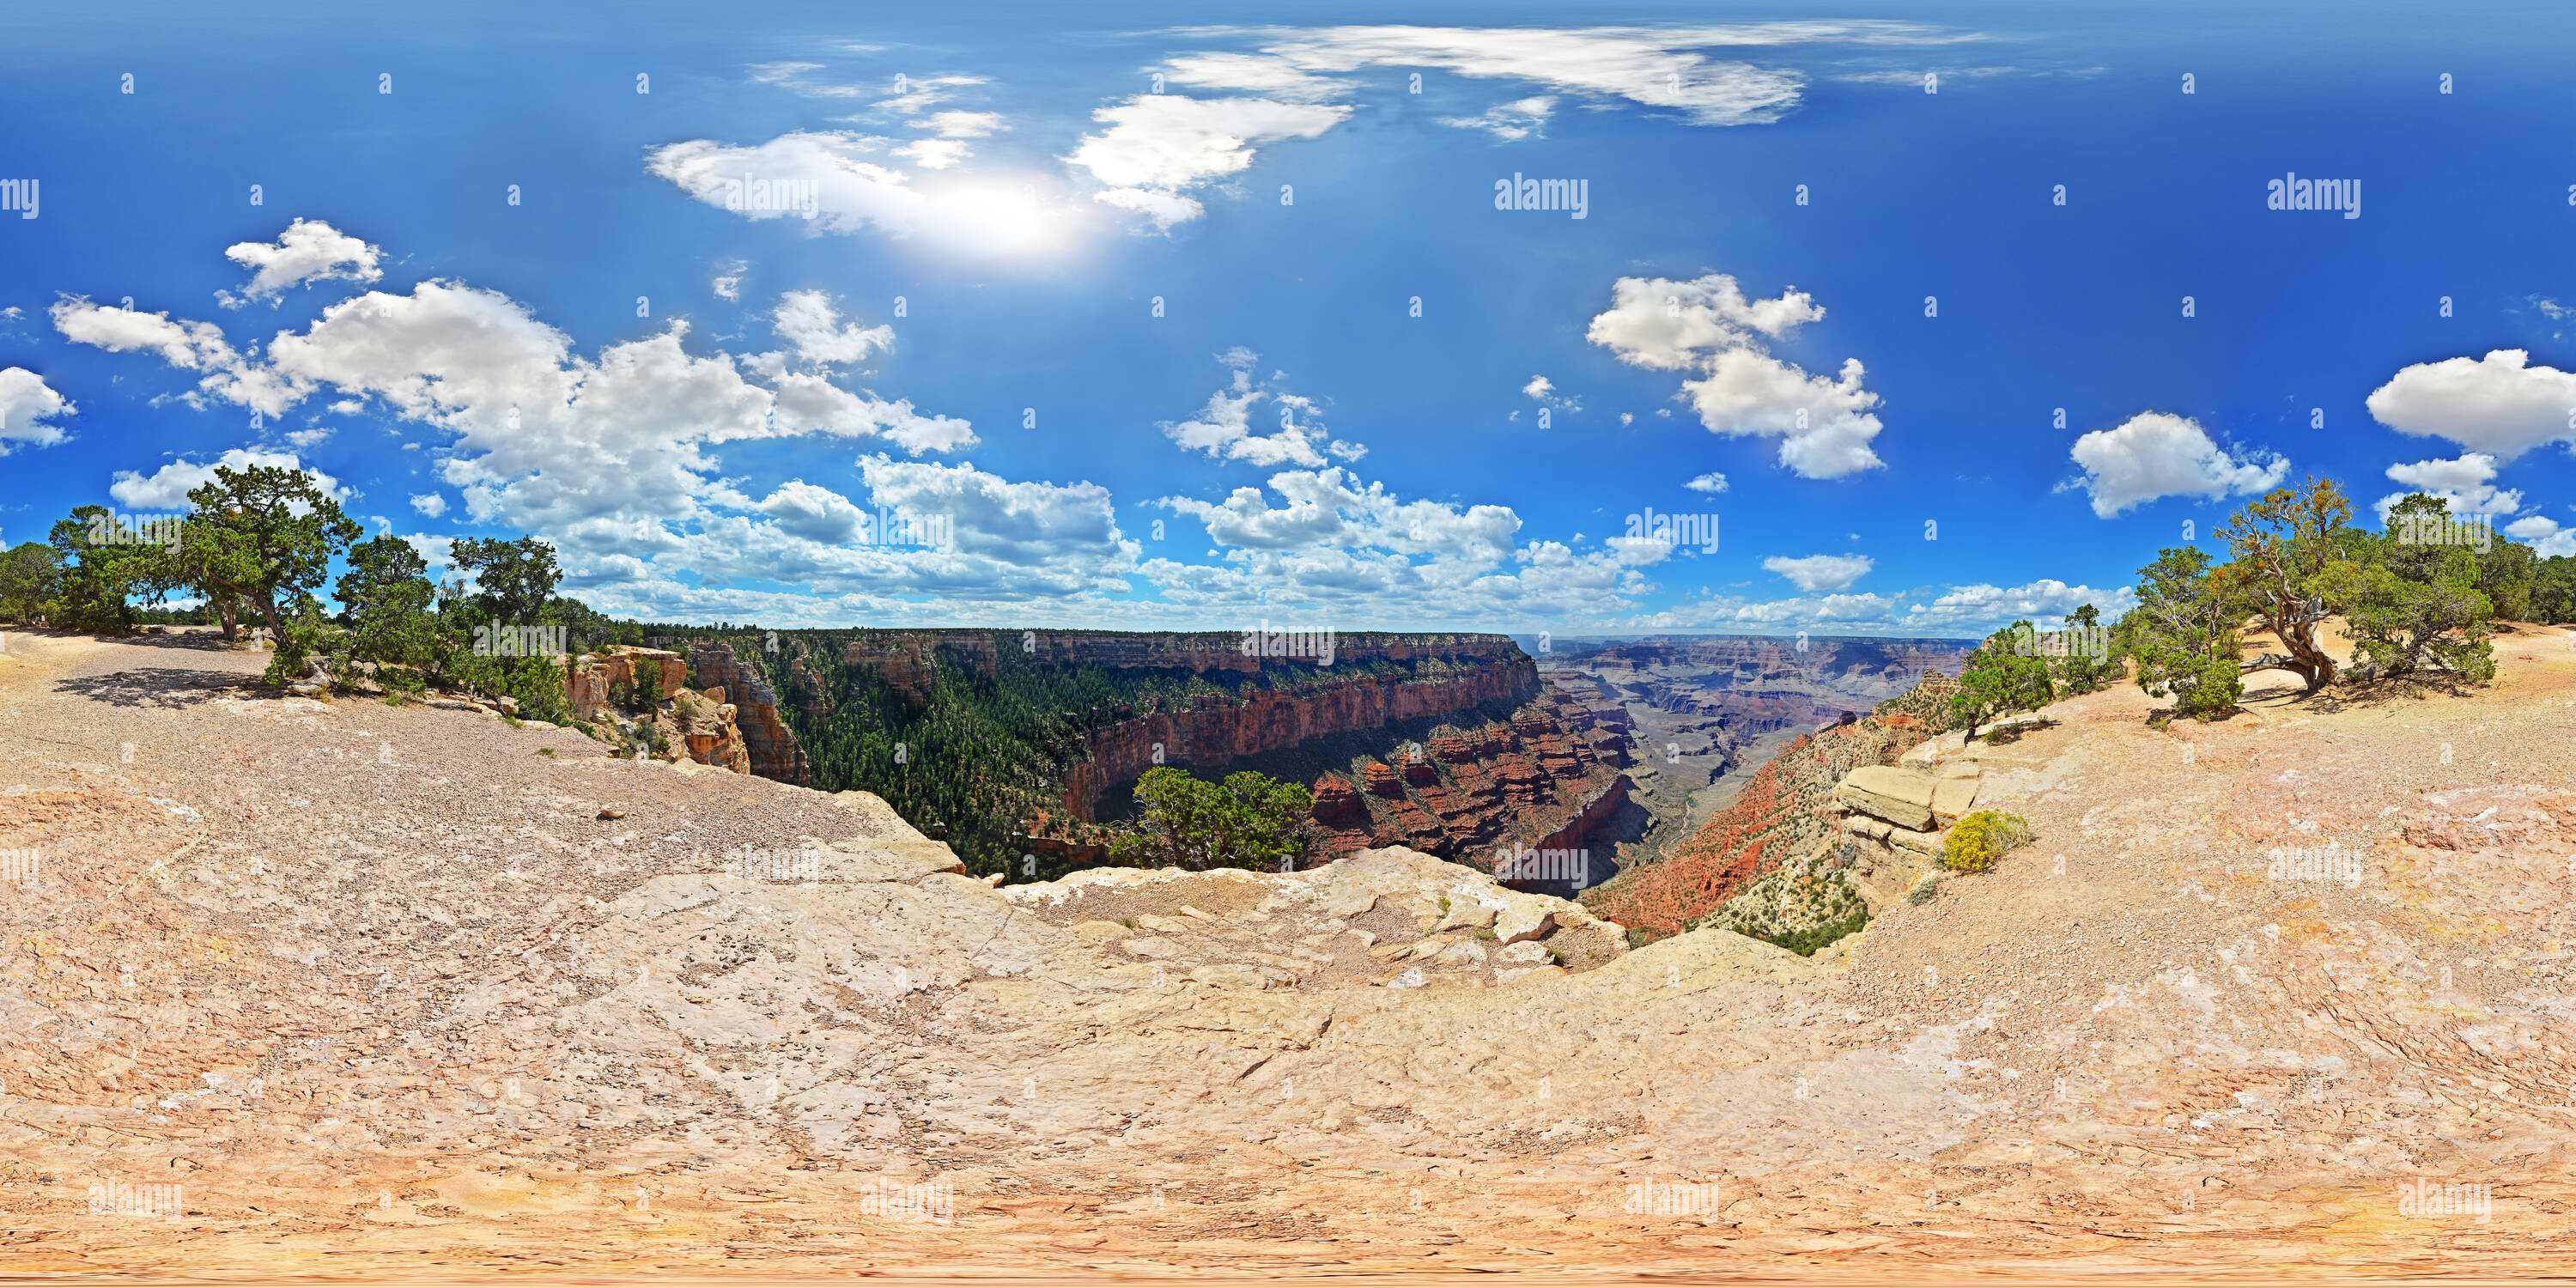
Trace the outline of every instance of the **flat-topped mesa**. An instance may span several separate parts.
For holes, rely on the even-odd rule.
[[[1953,667],[1974,642],[1943,639],[1812,637],[1803,649],[1794,642],[1766,636],[1657,636],[1609,644],[1590,656],[1600,664],[1639,668],[1670,664],[1733,668],[1739,684],[1825,673],[1883,680],[1900,690],[1929,667]]]
[[[875,668],[891,687],[911,701],[926,701],[938,674],[938,649],[949,647],[984,674],[997,665],[1001,651],[1015,647],[1029,660],[1046,664],[1090,663],[1102,667],[1258,674],[1270,661],[1299,661],[1328,670],[1380,661],[1446,660],[1464,663],[1518,664],[1535,684],[1535,665],[1507,635],[1461,633],[1307,632],[1304,626],[1274,625],[1275,630],[1297,632],[1284,638],[1255,631],[1176,633],[956,630],[865,632],[844,649],[844,664]]]

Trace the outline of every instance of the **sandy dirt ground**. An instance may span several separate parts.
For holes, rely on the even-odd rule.
[[[995,891],[877,804],[703,769],[607,760],[579,735],[384,702],[280,700],[247,683],[265,660],[192,633],[114,642],[7,631],[0,672],[0,1275],[206,1281],[890,1277],[1418,1280],[1475,1271],[1571,1282],[1616,1278],[2521,1277],[2564,1274],[2575,1246],[2576,636],[2531,627],[2497,640],[2500,678],[2485,690],[2293,693],[2266,672],[2231,719],[2155,729],[2133,687],[2069,700],[2013,743],[1980,747],[1986,805],[2026,816],[2038,841],[1810,959],[1711,930],[1633,950],[1579,910],[1401,850],[1294,874],[1101,873]]]

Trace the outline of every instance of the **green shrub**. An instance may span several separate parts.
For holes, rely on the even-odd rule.
[[[1113,838],[1110,849],[1114,861],[1141,864],[1161,863],[1193,870],[1221,867],[1266,870],[1302,855],[1307,843],[1300,824],[1311,803],[1307,789],[1296,783],[1280,783],[1254,771],[1237,771],[1220,784],[1208,783],[1169,766],[1149,770],[1139,779],[1135,795],[1143,816],[1140,827]]]
[[[2234,708],[2243,694],[2242,668],[2232,648],[2209,655],[2185,683],[2173,686],[2178,712],[2205,723]]]
[[[1916,884],[1907,896],[1909,904],[1916,906],[1928,904],[1938,893],[1940,882],[1938,876],[1928,876]]]
[[[1976,810],[1961,818],[1949,833],[1942,859],[1943,867],[1955,871],[1978,872],[1989,870],[1999,858],[2035,839],[2026,819],[1992,810]]]
[[[1804,957],[1811,957],[1815,952],[1865,928],[1869,918],[1868,910],[1863,907],[1840,919],[1781,933],[1755,936]]]

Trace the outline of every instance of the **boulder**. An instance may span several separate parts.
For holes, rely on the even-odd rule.
[[[1946,773],[1936,781],[1931,806],[1934,821],[1945,828],[1972,810],[1978,793],[1979,779],[1972,774],[1953,775]]]
[[[1867,766],[1851,770],[1834,789],[1834,799],[1839,803],[1909,830],[1923,831],[1932,824],[1934,791],[1938,779],[1890,766]]]

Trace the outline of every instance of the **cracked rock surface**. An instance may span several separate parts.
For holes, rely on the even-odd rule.
[[[2237,1269],[2509,1274],[2562,1269],[2571,1240],[2576,654],[2557,631],[2500,638],[2491,690],[2299,702],[2257,694],[2228,722],[2153,730],[2133,688],[2079,698],[1980,761],[1976,803],[2027,817],[2038,842],[1809,958],[1713,929],[1637,948],[1582,909],[1398,847],[1295,873],[1093,870],[1050,883],[990,888],[868,795],[827,794],[698,766],[609,760],[577,735],[418,706],[276,697],[246,683],[266,660],[190,632],[113,642],[12,631],[0,662],[0,852],[0,1196],[11,1272],[274,1278],[442,1273],[1215,1273],[1726,1270],[1791,1276]]]

